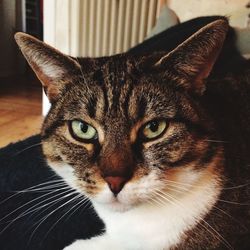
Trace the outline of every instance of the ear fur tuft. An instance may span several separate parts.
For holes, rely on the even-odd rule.
[[[228,29],[229,25],[227,19],[219,19],[207,25],[198,31],[172,51],[164,56],[159,60],[155,63],[154,67],[159,68],[166,71],[166,73],[176,79],[180,86],[193,94],[201,95],[205,89],[205,80],[209,75],[214,65],[223,45]]]
[[[56,101],[65,85],[70,83],[70,77],[80,71],[80,66],[75,60],[52,47],[39,40],[34,37],[24,33],[19,32],[15,34],[15,39],[24,56],[28,62],[31,67],[34,71],[45,89],[47,95],[50,101],[52,102]]]

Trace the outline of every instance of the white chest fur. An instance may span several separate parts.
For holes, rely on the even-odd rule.
[[[194,227],[204,216],[213,205],[214,204],[219,193],[219,190],[216,184],[210,182],[191,193],[186,196],[174,204],[170,203],[154,205],[146,205],[138,207],[122,213],[113,211],[105,208],[97,203],[94,206],[100,216],[104,221],[106,225],[106,233],[102,237],[106,236],[111,242],[115,243],[115,245],[111,244],[109,250],[111,250],[113,246],[119,247],[120,250],[156,250],[167,249],[179,243],[185,231]]]

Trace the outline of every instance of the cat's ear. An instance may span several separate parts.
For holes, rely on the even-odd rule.
[[[183,88],[192,94],[200,95],[204,92],[205,88],[205,80],[209,75],[214,65],[223,45],[228,29],[229,25],[227,19],[220,19],[209,24],[204,27],[198,31],[172,51],[163,57],[154,64],[154,66],[162,71],[165,70],[168,75],[176,80],[181,88]]]
[[[80,70],[80,65],[75,60],[70,57],[65,55],[54,48],[35,38],[31,36],[24,33],[18,32],[15,36],[16,41],[22,52],[24,56],[42,84],[49,99],[52,103],[57,100],[66,84],[70,83],[72,80],[72,76],[76,75]]]

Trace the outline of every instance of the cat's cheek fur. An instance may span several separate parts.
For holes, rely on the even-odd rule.
[[[61,177],[69,186],[79,191],[80,193],[80,191],[77,185],[77,178],[75,174],[74,173],[74,169],[69,165],[64,163],[48,161],[48,165],[53,169],[55,173]]]

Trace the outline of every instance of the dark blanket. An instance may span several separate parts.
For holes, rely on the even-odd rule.
[[[0,174],[0,188],[1,192],[0,201],[0,250],[37,250],[41,249],[46,250],[58,250],[69,244],[76,239],[87,238],[101,232],[103,225],[91,207],[90,203],[84,204],[81,208],[76,205],[79,200],[75,201],[71,199],[77,195],[66,196],[70,193],[64,186],[52,187],[52,181],[59,180],[46,164],[41,151],[40,140],[40,136],[33,136],[21,142],[10,145],[0,151],[0,161],[1,165]],[[50,181],[51,184],[43,185],[38,185]],[[27,189],[34,186],[36,186],[32,189]],[[20,194],[19,190],[24,190]]]
[[[101,232],[104,226],[91,207],[91,203],[86,203],[80,206],[79,200],[73,200],[74,196],[66,186],[56,181],[61,179],[53,173],[46,164],[41,149],[39,136],[34,136],[26,140],[9,146],[0,150],[0,250],[37,250],[41,249],[46,250],[58,250],[69,244],[76,239],[85,239]],[[150,39],[130,50],[129,53],[139,54],[148,53],[155,51],[169,51],[206,24],[219,18],[217,17],[202,17],[173,27]],[[234,31],[230,29],[224,48],[212,74],[224,73],[233,70],[235,63],[239,65],[239,61],[243,60],[234,45]]]

